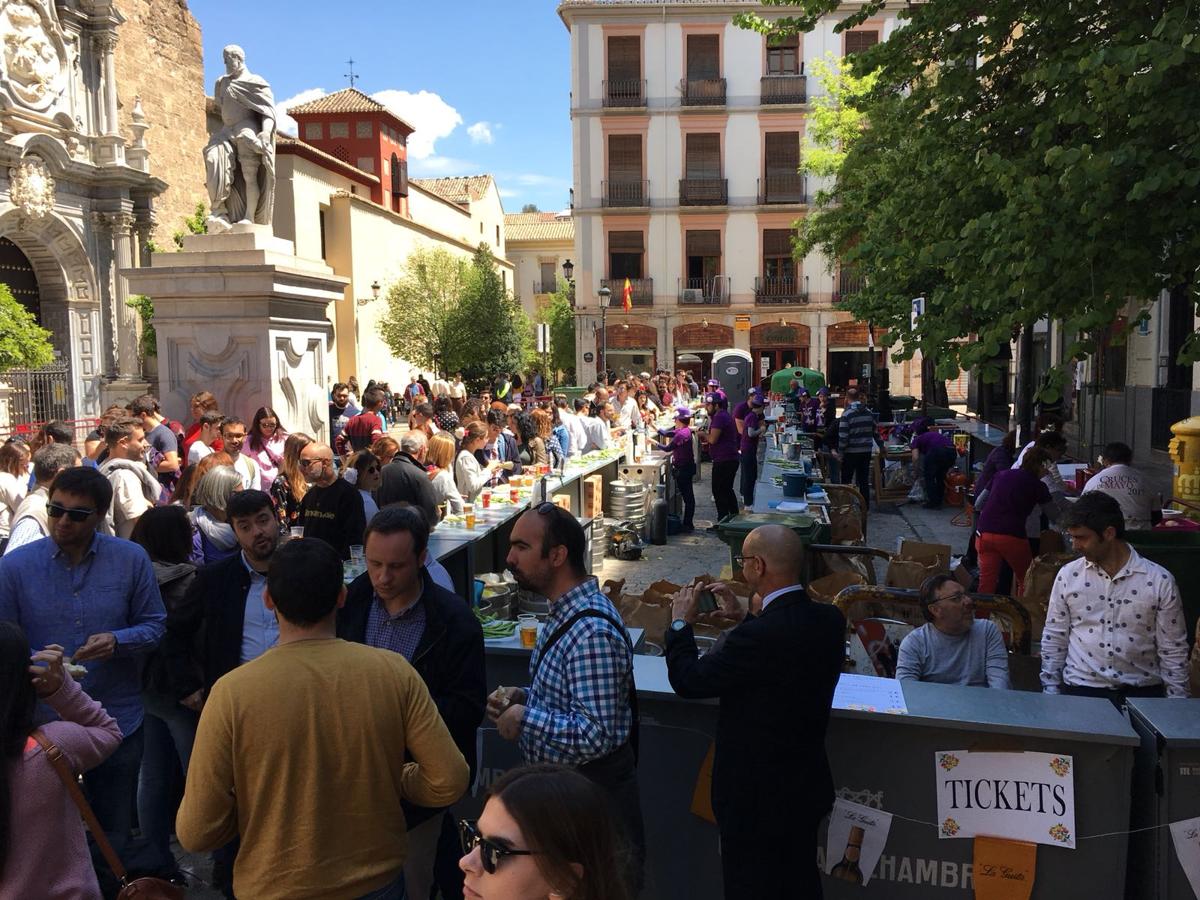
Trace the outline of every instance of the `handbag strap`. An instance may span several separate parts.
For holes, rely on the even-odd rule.
[[[32,736],[41,746],[47,758],[51,763],[78,809],[110,869],[123,886],[127,883],[127,873],[83,793],[75,776],[61,750],[43,734],[40,729],[33,732]]]

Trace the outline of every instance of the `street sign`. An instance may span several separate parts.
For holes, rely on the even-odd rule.
[[[735,331],[751,331],[750,317],[749,315],[735,315]]]
[[[594,359],[594,354],[590,352],[584,352],[583,358],[585,363],[592,363]]]

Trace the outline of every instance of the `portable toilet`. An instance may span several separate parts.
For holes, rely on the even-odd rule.
[[[730,348],[718,351],[713,354],[712,363],[713,378],[717,379],[732,405],[744,399],[754,384],[754,376],[752,359],[748,351]]]

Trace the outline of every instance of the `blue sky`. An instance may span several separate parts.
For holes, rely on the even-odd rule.
[[[490,173],[497,178],[506,211],[519,212],[523,204],[535,203],[544,211],[567,208],[571,173],[569,102],[569,37],[550,0],[460,0],[454,3],[398,2],[317,2],[310,0],[191,0],[190,8],[202,27],[207,91],[223,70],[221,47],[233,42],[246,49],[248,68],[267,79],[280,107],[348,87],[348,59],[353,58],[358,88],[390,106],[417,129],[408,146],[412,177]]]

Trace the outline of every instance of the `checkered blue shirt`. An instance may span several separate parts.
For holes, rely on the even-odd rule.
[[[410,664],[423,635],[426,623],[426,612],[423,597],[408,609],[395,616],[390,616],[382,601],[375,595],[370,606],[365,634],[365,643],[369,646],[393,651],[402,655]]]
[[[622,621],[613,604],[601,593],[595,578],[590,578],[552,604],[549,618],[540,634],[530,662],[531,679],[519,744],[527,763],[546,762],[576,766],[600,758],[618,749],[628,740],[633,720],[628,698],[632,671],[632,654],[625,634],[603,619],[592,617],[580,619],[564,634],[542,660],[544,642],[577,612],[591,608],[605,613],[617,621]]]

